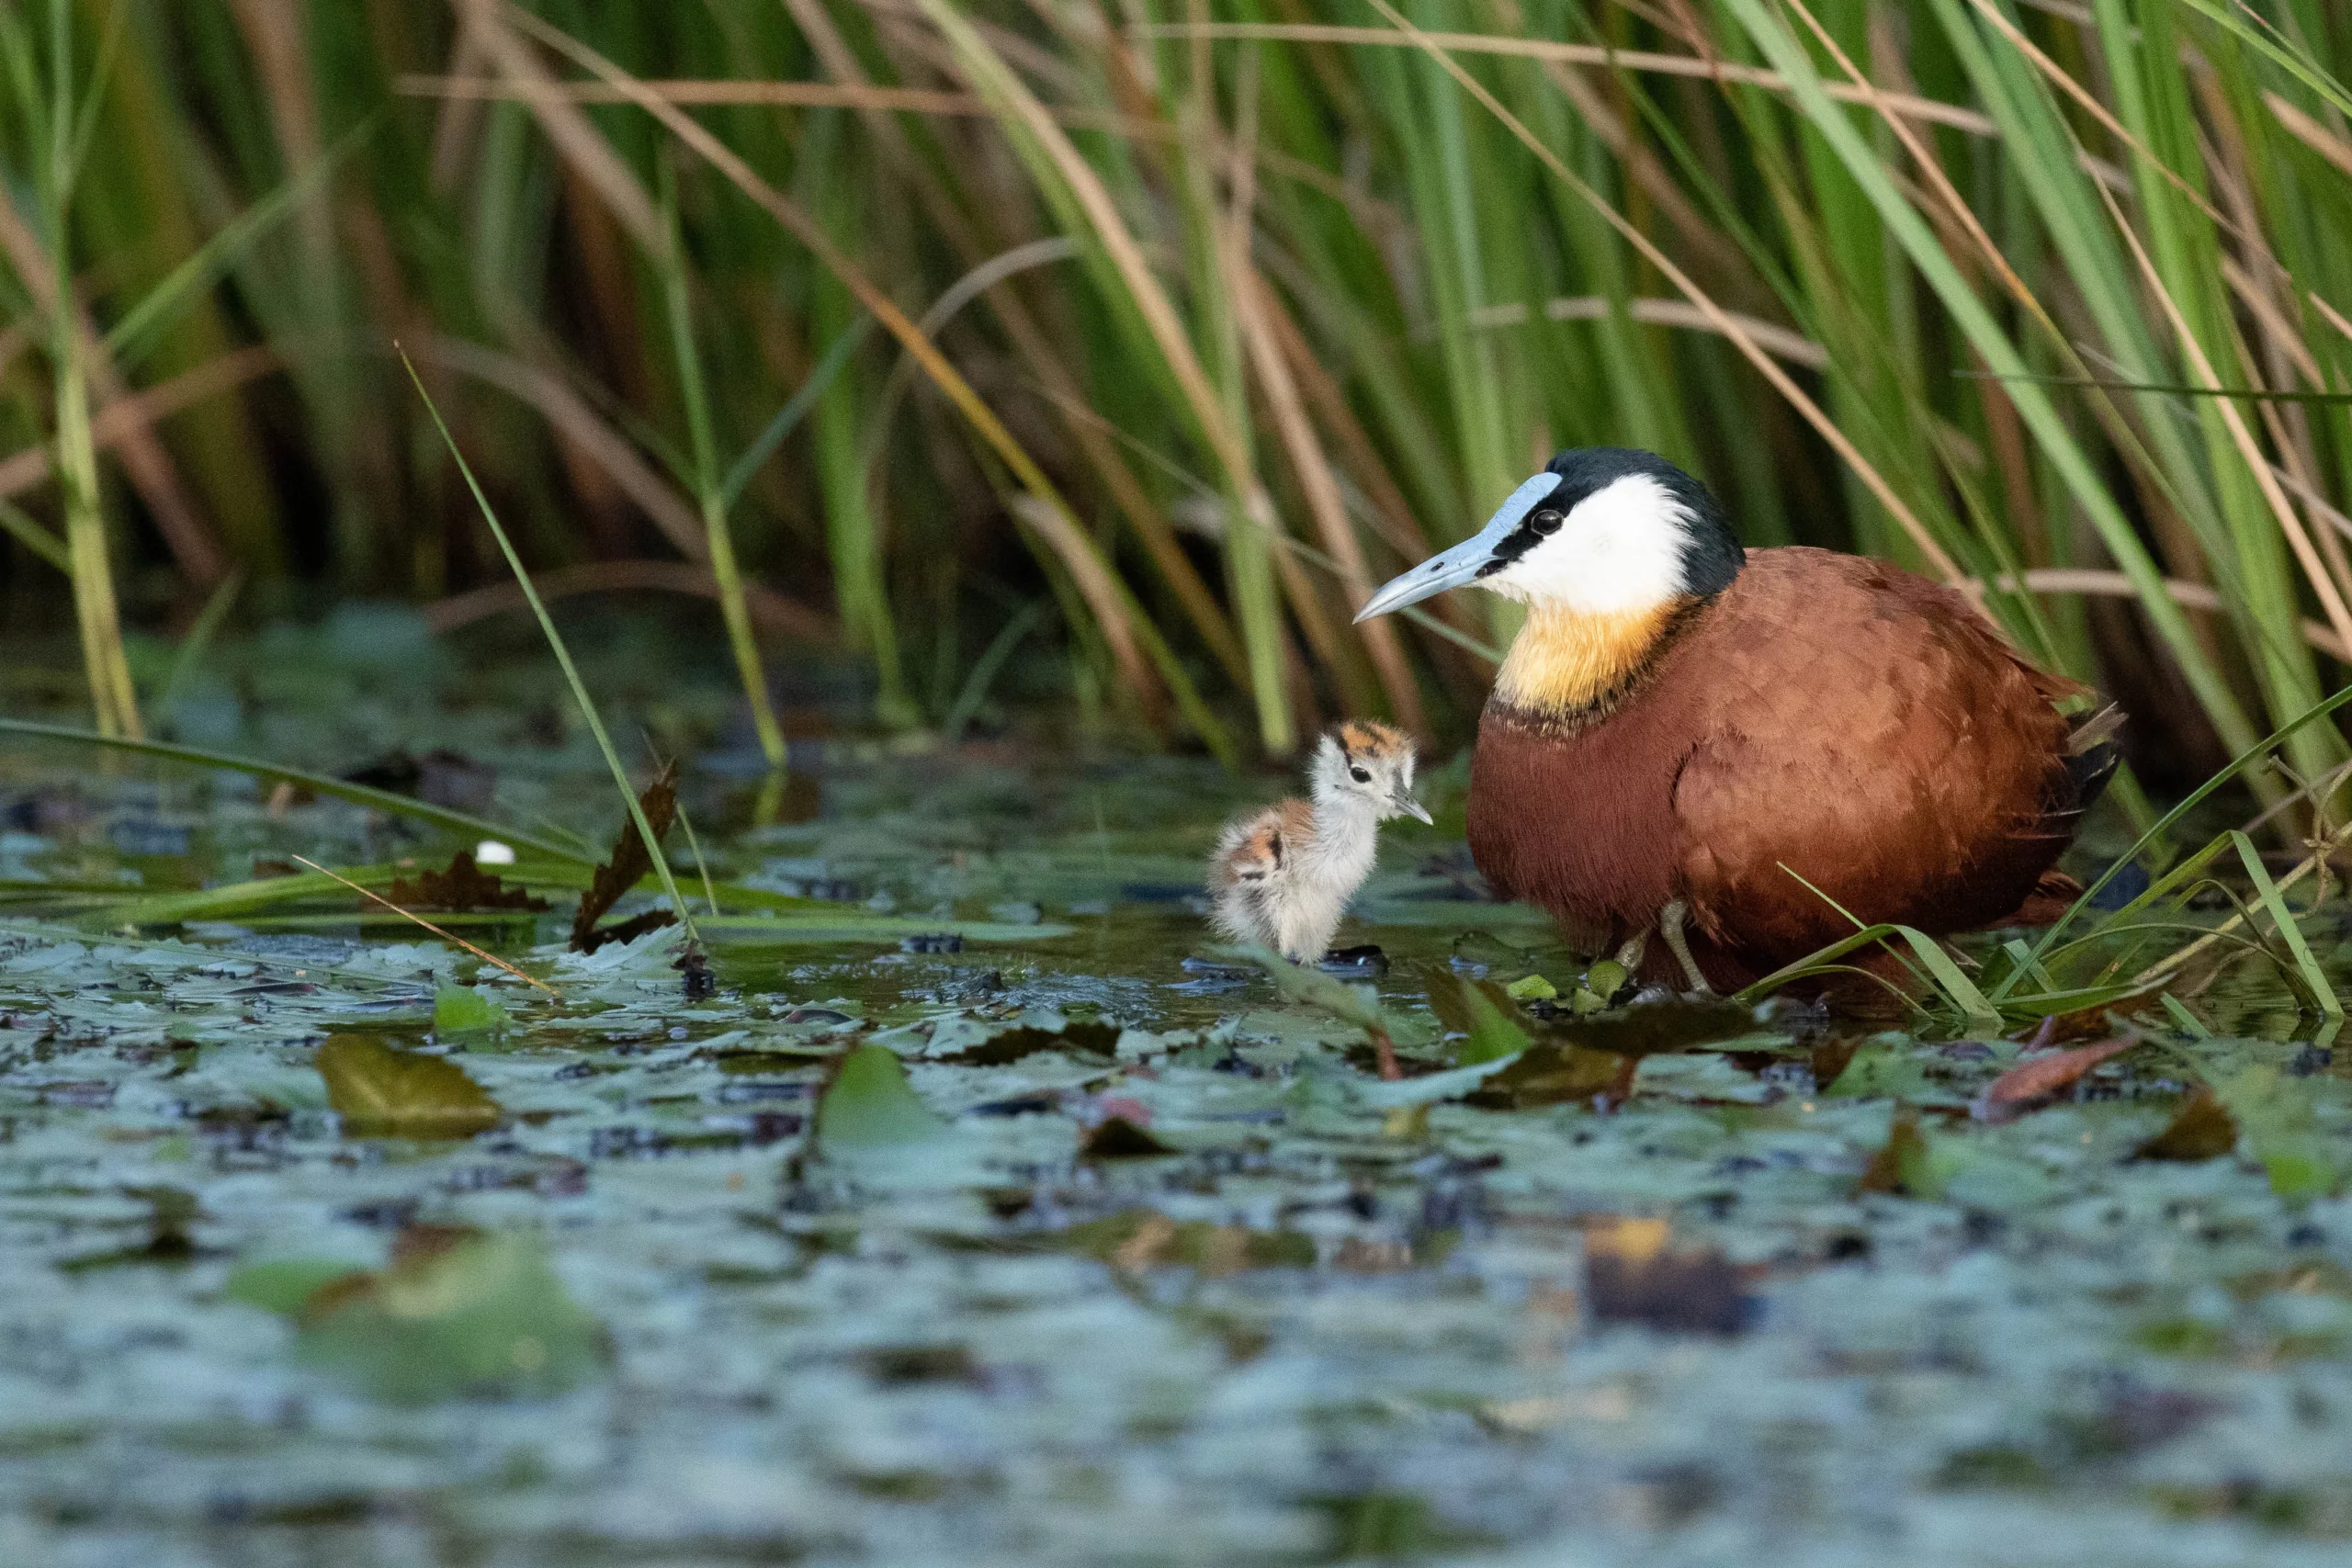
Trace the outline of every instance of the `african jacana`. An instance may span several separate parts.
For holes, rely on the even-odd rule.
[[[1209,866],[1212,921],[1229,939],[1270,946],[1296,964],[1321,962],[1349,902],[1374,866],[1378,823],[1404,814],[1429,823],[1430,816],[1411,794],[1417,757],[1413,742],[1403,732],[1374,721],[1350,721],[1322,736],[1308,765],[1310,800],[1292,798],[1238,818],[1223,830]]]
[[[1741,983],[1827,945],[1862,922],[1895,921],[1939,934],[2048,918],[2075,885],[2053,867],[2116,762],[2111,713],[2075,726],[2054,705],[2085,690],[2029,664],[1956,592],[1874,560],[1804,547],[1744,550],[1714,497],[1692,477],[1649,452],[1598,447],[1565,452],[1517,490],[1477,535],[1388,582],[1363,606],[1359,621],[1473,583],[1525,604],[1529,614],[1498,672],[1480,722],[1468,807],[1468,839],[1476,864],[1499,895],[1542,905],[1589,952],[1623,942],[1637,961],[1648,932],[1660,931],[1693,988]]]

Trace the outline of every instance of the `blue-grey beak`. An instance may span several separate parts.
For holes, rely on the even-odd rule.
[[[1425,824],[1433,825],[1433,818],[1427,808],[1407,790],[1400,788],[1395,794],[1393,804],[1402,812],[1419,819]]]
[[[1389,581],[1377,591],[1353,618],[1358,623],[1424,601],[1442,592],[1474,582],[1493,559],[1497,547],[1517,529],[1521,522],[1560,483],[1557,476],[1547,471],[1531,478],[1515,491],[1477,535],[1433,557]]]

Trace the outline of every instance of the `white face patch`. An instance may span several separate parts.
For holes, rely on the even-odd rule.
[[[1653,476],[1637,473],[1623,476],[1589,495],[1568,513],[1563,525],[1502,570],[1479,580],[1478,585],[1515,600],[1594,615],[1648,610],[1685,594],[1683,559],[1693,519],[1687,506]]]

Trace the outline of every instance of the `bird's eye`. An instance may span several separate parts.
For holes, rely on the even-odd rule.
[[[1367,769],[1359,765],[1351,767],[1350,772],[1353,781],[1360,783],[1369,783],[1371,779],[1371,774]]]
[[[1562,525],[1565,520],[1565,514],[1557,510],[1548,508],[1535,513],[1530,520],[1531,526],[1537,534],[1547,536],[1556,532]]]

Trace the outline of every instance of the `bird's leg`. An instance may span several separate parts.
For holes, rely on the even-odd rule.
[[[1689,912],[1686,901],[1679,897],[1668,902],[1661,910],[1658,920],[1659,931],[1682,968],[1694,994],[1712,998],[1715,993],[1693,958],[1684,930]]]

